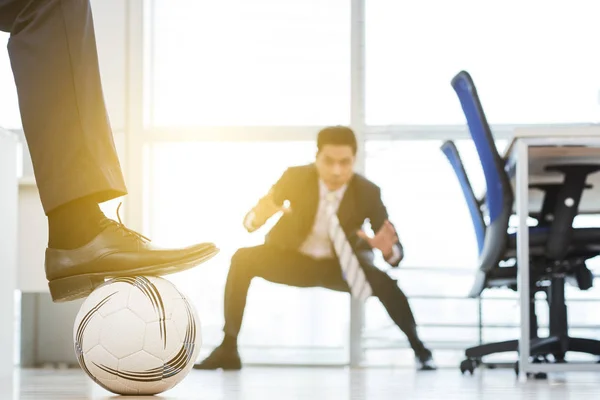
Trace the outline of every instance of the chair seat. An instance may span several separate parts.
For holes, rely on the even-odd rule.
[[[517,266],[506,266],[504,267],[498,267],[493,269],[488,275],[484,285],[486,287],[510,287],[516,285],[517,275]]]
[[[516,285],[517,273],[517,266],[508,266],[504,267],[496,266],[486,273],[480,268],[477,272],[475,278],[469,297],[478,297],[485,288],[496,287],[510,287]],[[572,234],[572,242],[567,257],[572,259],[577,258],[592,258],[600,253],[600,228],[575,228]],[[530,256],[543,256],[546,243],[550,233],[549,228],[545,227],[531,227],[529,231],[529,240],[530,244],[529,251]],[[507,248],[503,258],[506,260],[516,259],[516,243],[517,237],[516,233],[510,233],[508,236]]]
[[[574,256],[583,256],[589,253],[600,253],[600,228],[575,228],[572,234],[572,244],[568,252]],[[545,246],[548,240],[550,232],[549,227],[531,227],[529,231],[530,255],[543,255]],[[508,259],[516,257],[517,237],[516,233],[510,233],[508,237],[507,250],[504,256]]]

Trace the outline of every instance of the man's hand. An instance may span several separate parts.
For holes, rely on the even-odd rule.
[[[395,229],[391,223],[387,219],[383,224],[379,231],[372,237],[368,236],[363,230],[359,230],[357,233],[358,236],[366,241],[373,248],[379,249],[382,253],[385,259],[389,259],[393,253],[393,246],[400,241],[398,237]]]
[[[278,206],[275,202],[273,193],[269,192],[267,195],[260,199],[258,203],[253,210],[254,214],[254,218],[253,225],[258,226],[262,226],[267,220],[280,211],[286,213],[292,212],[289,207],[282,206]]]

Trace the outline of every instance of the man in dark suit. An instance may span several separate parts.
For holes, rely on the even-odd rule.
[[[403,249],[382,200],[379,187],[362,176],[353,172],[357,147],[355,135],[350,128],[338,126],[323,129],[318,133],[316,162],[310,165],[288,168],[272,188],[247,215],[244,221],[245,228],[251,232],[261,227],[276,213],[284,213],[267,236],[264,245],[237,250],[232,259],[225,290],[225,336],[221,345],[204,361],[196,365],[195,369],[240,369],[241,362],[237,349],[237,338],[241,327],[247,294],[252,278],[259,277],[272,282],[299,287],[319,287],[348,292],[360,299],[373,295],[379,298],[393,320],[406,335],[415,353],[418,369],[435,369],[431,353],[419,339],[414,318],[407,299],[394,280],[374,265],[373,248],[379,249],[389,265],[398,266],[403,257]],[[376,235],[369,237],[361,228],[368,218]]]
[[[203,243],[181,249],[160,250],[150,245],[149,240],[118,222],[106,218],[99,207],[99,203],[125,195],[127,191],[114,145],[112,133],[105,107],[99,71],[92,14],[89,0],[0,0],[0,30],[10,33],[8,50],[16,85],[23,127],[30,152],[42,204],[48,218],[49,238],[45,267],[51,295],[55,303],[85,297],[108,277],[139,275],[164,275],[192,267],[214,256],[219,250],[211,243]]]

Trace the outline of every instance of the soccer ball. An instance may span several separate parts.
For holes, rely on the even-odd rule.
[[[171,283],[163,278],[144,276],[115,278],[98,287],[83,303],[75,320],[74,329],[74,347],[80,367],[100,386],[116,394],[154,395],[171,389],[187,376],[196,360],[201,344],[200,326],[196,311],[190,301]]]

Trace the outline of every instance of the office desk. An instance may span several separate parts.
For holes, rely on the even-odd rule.
[[[544,166],[549,164],[574,163],[600,163],[600,125],[591,125],[583,127],[537,128],[526,128],[516,129],[512,140],[506,152],[507,166],[508,171],[514,170],[514,185],[516,204],[516,215],[518,219],[517,251],[518,275],[518,290],[520,302],[519,380],[526,380],[526,373],[569,371],[600,371],[600,364],[575,363],[555,364],[534,364],[529,361],[530,354],[529,309],[530,286],[529,265],[529,235],[527,223],[530,207],[528,186],[531,180],[549,179],[543,172]],[[594,196],[590,196],[589,200],[581,206],[591,211],[599,206],[592,201]],[[596,191],[600,191],[600,187],[596,187]]]
[[[534,128],[523,128],[515,130],[515,134],[505,152],[504,156],[507,161],[506,168],[508,174],[512,179],[513,189],[516,195],[516,151],[515,146],[518,139],[543,140],[537,144],[532,144],[529,149],[529,160],[528,183],[543,183],[562,182],[564,176],[558,172],[553,173],[544,171],[545,167],[549,165],[572,164],[581,164],[600,163],[600,149],[595,147],[579,145],[579,139],[586,138],[600,138],[600,125],[592,125],[584,127]],[[584,190],[579,208],[580,214],[600,214],[600,172],[589,175],[587,182],[594,188]],[[536,190],[529,190],[529,196],[528,200],[530,212],[538,212],[541,208],[543,197],[543,192]],[[575,141],[558,143],[554,140],[565,139]]]

